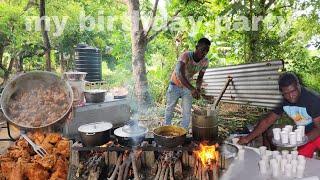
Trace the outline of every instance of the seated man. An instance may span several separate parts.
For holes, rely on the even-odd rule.
[[[305,126],[305,131],[308,138],[308,143],[298,148],[299,154],[308,157],[312,157],[314,152],[320,149],[320,96],[304,87],[301,87],[298,78],[292,73],[283,73],[279,78],[279,89],[283,95],[284,99],[281,105],[274,109],[268,114],[266,118],[262,119],[250,134],[246,136],[240,138],[238,144],[246,144],[255,138],[260,135],[270,127],[280,116],[284,112],[294,121],[296,125],[301,125]]]

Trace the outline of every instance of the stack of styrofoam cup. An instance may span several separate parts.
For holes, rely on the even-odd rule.
[[[278,161],[275,159],[271,159],[270,162],[270,164],[272,172],[272,176],[274,177],[278,177],[280,173],[280,170]]]
[[[267,162],[264,160],[260,160],[259,163],[259,167],[261,175],[262,174],[266,174],[267,172]]]
[[[306,164],[306,160],[304,156],[300,155],[298,155],[298,151],[295,150],[290,152],[287,150],[282,150],[280,155],[279,151],[268,151],[265,146],[260,146],[262,147],[259,147],[260,160],[258,164],[259,164],[260,173],[263,174],[269,174],[268,171],[272,171],[269,173],[271,173],[273,177],[285,176],[290,178],[299,177],[297,178],[302,178]]]
[[[299,142],[303,141],[303,137],[305,136],[305,126],[297,126],[297,130],[296,128],[293,132],[293,126],[291,125],[286,125],[285,127],[281,129],[279,128],[275,128],[271,131],[273,131],[273,138],[276,142],[277,141],[281,142],[281,144],[286,144],[295,145]]]
[[[273,137],[276,141],[280,141],[281,137],[280,139],[280,135],[281,129],[279,128],[275,128],[271,131],[273,131]]]

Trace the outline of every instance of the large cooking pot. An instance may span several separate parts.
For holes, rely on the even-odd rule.
[[[85,98],[87,103],[100,103],[105,101],[106,90],[94,89],[92,90],[85,90],[84,93]]]
[[[218,134],[218,124],[217,115],[215,114],[211,114],[210,116],[202,115],[193,115],[192,120],[192,131],[193,139],[197,140],[198,141],[212,141],[217,140]]]
[[[140,144],[143,141],[148,130],[147,128],[139,125],[137,121],[129,121],[127,124],[122,127],[117,128],[114,132],[114,133],[117,137],[119,144],[123,145],[124,146],[136,146]]]
[[[166,126],[162,126],[154,129],[153,133],[154,135],[154,139],[157,145],[159,145],[170,148],[175,147],[181,145],[183,145],[185,141],[187,132],[184,128],[172,125],[168,125]]]
[[[107,122],[94,122],[96,123],[91,123],[82,125],[78,128],[78,132],[79,131],[82,143],[86,146],[92,147],[94,146],[98,146],[102,145],[106,143],[110,140],[111,129],[113,126],[111,123]]]
[[[70,86],[67,82],[63,80],[56,74],[50,72],[42,71],[34,71],[18,75],[9,81],[3,90],[1,98],[1,107],[4,115],[9,122],[19,127],[24,128],[29,128],[34,129],[47,127],[63,119],[67,115],[70,110],[72,106],[73,98],[73,94],[72,90]],[[18,91],[29,92],[35,88],[40,86],[43,87],[51,87],[49,86],[54,85],[59,87],[66,93],[66,97],[67,105],[63,112],[58,113],[62,115],[49,123],[43,123],[39,126],[34,126],[21,124],[14,121],[9,112],[9,100],[16,95]],[[37,104],[34,105],[37,106]]]

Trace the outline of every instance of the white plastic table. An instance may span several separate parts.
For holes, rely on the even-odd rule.
[[[224,174],[222,175],[221,180],[273,180],[271,179],[286,180],[293,179],[300,180],[296,178],[290,178],[280,175],[276,178],[272,177],[272,176],[271,172],[269,172],[265,175],[260,174],[258,165],[258,161],[260,160],[259,150],[257,148],[247,147],[245,145],[244,150],[245,148],[244,160],[242,161],[235,159]],[[304,173],[304,178],[315,176],[319,177],[320,179],[320,160],[308,158],[306,158],[306,167]]]

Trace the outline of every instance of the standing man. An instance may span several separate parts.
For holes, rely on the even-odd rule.
[[[179,98],[183,99],[182,100],[182,109],[183,113],[182,122],[182,128],[188,129],[190,121],[191,113],[192,101],[192,97],[198,99],[200,96],[200,90],[204,74],[208,66],[209,62],[206,56],[209,50],[211,43],[207,38],[201,38],[197,43],[195,51],[187,51],[181,54],[179,58],[175,68],[171,76],[170,84],[169,85],[166,96],[167,98],[167,102],[165,114],[165,124],[170,125],[173,115],[174,109],[176,105]],[[191,80],[196,73],[199,73],[197,79],[195,88],[191,83]]]
[[[270,127],[280,116],[284,112],[294,121],[296,125],[300,125],[305,126],[305,131],[309,141],[306,145],[299,147],[298,150],[299,154],[308,157],[312,157],[315,151],[320,149],[320,96],[317,94],[301,86],[298,79],[295,74],[287,72],[281,75],[278,82],[280,90],[284,99],[283,103],[278,107],[271,111],[266,118],[260,121],[253,131],[248,135],[244,137],[241,137],[238,143],[241,144],[246,144],[255,138],[260,135]]]

